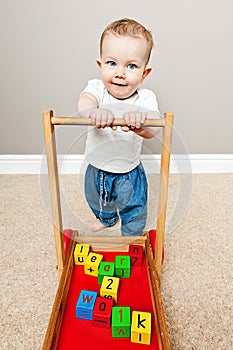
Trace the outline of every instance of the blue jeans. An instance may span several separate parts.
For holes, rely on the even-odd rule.
[[[118,220],[120,214],[121,222],[121,231],[123,236],[134,235],[142,235],[146,224],[147,212],[147,188],[148,188],[146,176],[143,166],[140,164],[130,172],[121,174],[111,173],[98,169],[89,164],[86,171],[85,180],[85,191],[86,199],[89,205],[96,217],[105,226],[109,227],[114,225]]]

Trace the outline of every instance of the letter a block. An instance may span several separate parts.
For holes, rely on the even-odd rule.
[[[151,340],[151,313],[145,312],[132,311],[132,315],[131,336],[131,342],[149,345]]]
[[[113,307],[112,312],[112,337],[115,338],[130,338],[130,328],[131,322],[130,311],[130,307]]]
[[[131,265],[134,266],[141,266],[143,261],[143,247],[139,245],[130,245],[129,248],[129,254],[131,258]]]
[[[92,320],[92,316],[94,307],[95,301],[97,297],[97,293],[92,291],[90,291],[82,290],[80,293],[77,304],[76,305],[76,317],[85,319]]]
[[[116,256],[115,262],[116,276],[120,278],[129,278],[130,276],[130,256],[126,255],[124,256]]]
[[[85,260],[84,270],[85,274],[87,274],[98,277],[98,268],[100,263],[103,258],[103,255],[99,254],[96,254],[91,252],[87,257]]]
[[[86,257],[88,256],[90,247],[88,244],[76,244],[74,252],[74,261],[75,265],[84,265]]]
[[[100,289],[100,296],[106,298],[108,298],[113,299],[117,304],[117,295],[119,283],[119,278],[115,277],[112,277],[104,276],[103,279]]]
[[[105,276],[113,276],[114,274],[114,263],[112,262],[101,262],[99,266],[98,275],[98,284],[102,284],[103,278]]]
[[[94,308],[93,313],[93,326],[95,326],[105,328],[110,328],[111,324],[111,318],[113,303],[113,299],[108,299],[100,297],[97,297]]]

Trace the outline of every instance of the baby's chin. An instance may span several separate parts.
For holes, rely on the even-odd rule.
[[[113,91],[109,91],[108,89],[108,92],[115,98],[119,100],[125,100],[129,98],[135,94],[137,92],[135,91],[131,93],[126,93],[128,94],[124,93],[118,94]]]

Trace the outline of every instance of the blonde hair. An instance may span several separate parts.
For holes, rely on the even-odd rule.
[[[102,33],[100,40],[100,57],[102,54],[102,47],[103,41],[106,35],[110,33],[115,35],[130,36],[134,38],[143,38],[146,40],[147,44],[147,57],[146,64],[147,64],[150,58],[151,52],[154,45],[152,35],[150,31],[148,30],[142,25],[136,21],[132,19],[126,18],[122,18],[124,19],[117,20],[111,23],[106,27]]]

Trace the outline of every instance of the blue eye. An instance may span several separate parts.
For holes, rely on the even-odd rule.
[[[112,67],[117,65],[116,64],[114,61],[113,61],[108,61],[107,64]]]
[[[134,64],[130,63],[129,65],[128,63],[128,68],[132,70],[138,67]]]

